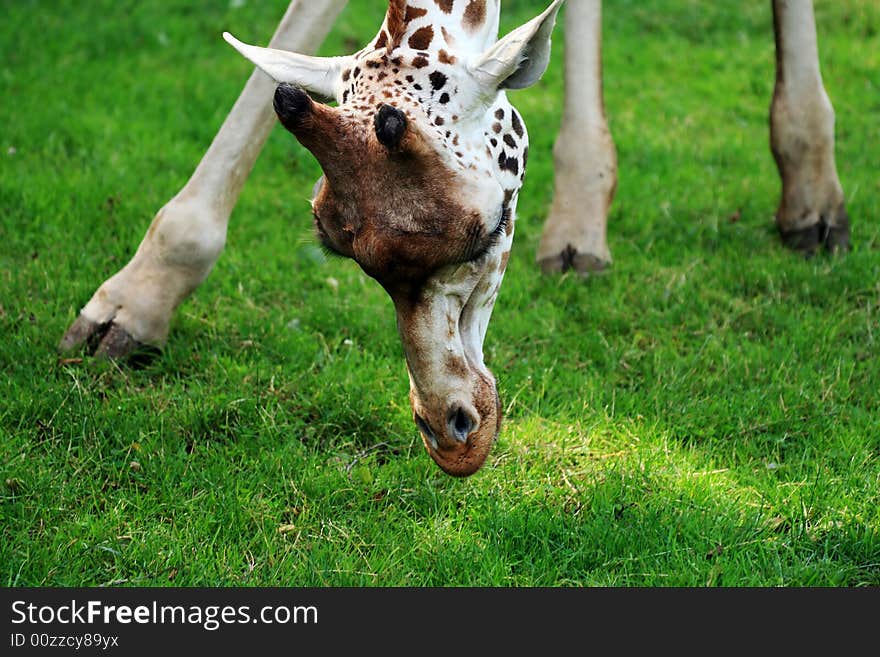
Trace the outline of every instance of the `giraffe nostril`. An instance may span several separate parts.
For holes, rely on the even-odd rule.
[[[449,412],[447,423],[449,434],[459,441],[463,443],[467,441],[468,437],[473,430],[477,423],[471,415],[463,407],[458,407]]]
[[[434,449],[438,450],[438,443],[435,435],[433,431],[424,419],[419,415],[415,413],[415,421],[420,431],[431,444]]]

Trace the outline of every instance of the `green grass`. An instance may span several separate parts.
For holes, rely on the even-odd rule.
[[[507,409],[502,434],[484,469],[468,481],[447,478],[424,453],[409,414],[407,379],[390,301],[352,262],[325,259],[313,240],[306,198],[319,169],[281,128],[273,132],[233,215],[226,251],[208,281],[178,310],[166,351],[146,369],[59,360],[54,345],[97,286],[130,258],[155,211],[184,184],[251,70],[218,36],[224,28],[257,43],[271,33],[286,1],[231,3],[221,0],[142,2],[1,0],[0,35],[0,583],[7,585],[157,585],[880,586],[880,223],[880,8],[870,0],[817,0],[825,83],[837,109],[838,167],[849,202],[855,250],[844,257],[804,260],[780,248],[772,223],[780,186],[768,146],[767,113],[774,80],[770,3],[608,0],[605,4],[606,103],[620,158],[620,183],[608,229],[615,265],[607,275],[590,278],[540,276],[533,259],[553,190],[551,150],[562,107],[561,47],[539,86],[512,95],[530,127],[533,144],[514,252],[484,348]],[[376,31],[383,1],[359,0],[347,9],[322,52],[334,55],[356,48]],[[508,0],[505,30],[537,12],[543,3]]]

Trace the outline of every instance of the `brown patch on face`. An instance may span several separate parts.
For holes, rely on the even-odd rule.
[[[409,47],[415,50],[420,51],[428,50],[434,38],[434,31],[433,27],[429,25],[416,30],[409,38],[408,43]]]
[[[444,48],[439,51],[438,58],[439,62],[451,65],[456,63],[457,59],[455,56],[449,54]]]
[[[395,300],[416,295],[426,279],[441,267],[469,260],[482,249],[489,238],[481,214],[463,204],[456,192],[460,187],[434,147],[413,123],[409,124],[398,145],[391,150],[379,142],[372,125],[345,115],[335,108],[315,103],[312,112],[294,132],[299,141],[317,157],[327,180],[312,204],[320,239],[329,249],[355,259],[364,271],[379,282]]]
[[[407,5],[404,18],[404,22],[408,23],[427,14],[427,9],[422,8],[418,8]]]
[[[486,0],[471,0],[464,12],[463,19],[463,25],[467,31],[476,32],[483,24],[486,18]]]
[[[423,68],[429,65],[429,61],[426,57],[419,55],[412,60],[412,66],[417,69]]]
[[[464,379],[468,373],[467,363],[463,357],[448,352],[444,360],[444,366],[448,374],[460,379]]]
[[[452,11],[454,3],[454,0],[435,0],[435,4],[446,14],[450,14]]]

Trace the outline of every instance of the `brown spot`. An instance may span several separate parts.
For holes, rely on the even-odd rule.
[[[486,0],[471,0],[464,12],[463,19],[463,24],[466,29],[473,32],[479,29],[485,21],[486,17]]]
[[[505,112],[503,108],[499,108],[495,113],[495,117],[499,120],[503,120],[505,116]]]
[[[512,114],[511,118],[512,122],[512,126],[517,135],[522,138],[524,134],[524,128],[522,123],[518,114],[515,110],[512,110]]]
[[[404,18],[404,22],[408,23],[427,14],[427,10],[423,8],[418,8],[407,5]]]
[[[347,69],[343,72],[342,79],[343,82],[347,82],[350,78],[351,74],[351,69]]]
[[[386,46],[388,42],[388,37],[387,33],[383,29],[380,34],[375,44],[374,45],[374,49],[378,49],[382,48]]]
[[[508,252],[503,253],[501,259],[498,269],[499,272],[502,273],[506,270],[510,256],[510,251],[506,251]],[[508,226],[511,226],[510,222],[508,222]]]
[[[445,358],[445,368],[449,374],[460,379],[463,379],[467,377],[469,371],[465,360],[460,356],[448,353]]]
[[[433,89],[438,90],[438,91],[444,87],[448,79],[446,75],[439,71],[434,71],[429,75],[429,79],[431,83]]]
[[[508,133],[504,135],[504,142],[509,146],[514,149],[518,146],[513,136]]]
[[[411,35],[408,41],[409,47],[415,50],[423,51],[428,49],[434,38],[434,30],[432,26],[428,25],[417,30]]]
[[[493,124],[492,129],[496,134],[500,134],[502,131],[502,125],[497,122]]]
[[[441,27],[441,32],[446,43],[451,46],[455,44],[455,37],[448,32],[445,27]]]
[[[517,157],[508,157],[505,151],[502,151],[499,155],[498,162],[500,169],[509,171],[515,175],[519,174],[519,163]]]
[[[454,0],[435,0],[435,4],[446,14],[450,14],[452,11],[454,3]]]
[[[455,56],[449,54],[445,49],[441,49],[438,54],[438,58],[441,63],[452,65],[456,63],[457,59]]]
[[[413,59],[412,64],[413,67],[418,69],[423,68],[429,65],[428,59],[422,56],[418,56]]]

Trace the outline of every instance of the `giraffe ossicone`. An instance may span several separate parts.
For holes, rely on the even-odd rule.
[[[226,32],[223,38],[277,82],[273,105],[282,124],[315,156],[324,172],[312,202],[316,233],[326,248],[353,259],[388,292],[394,304],[409,376],[412,414],[430,455],[445,472],[462,477],[481,468],[501,428],[502,412],[495,379],[483,361],[483,342],[511,249],[518,191],[523,182],[528,152],[528,136],[522,118],[508,101],[505,90],[526,88],[541,79],[549,61],[552,31],[563,0],[555,0],[542,14],[498,40],[500,1],[392,0],[377,38],[353,56],[322,58],[244,44]],[[319,99],[335,99],[335,107]]]

